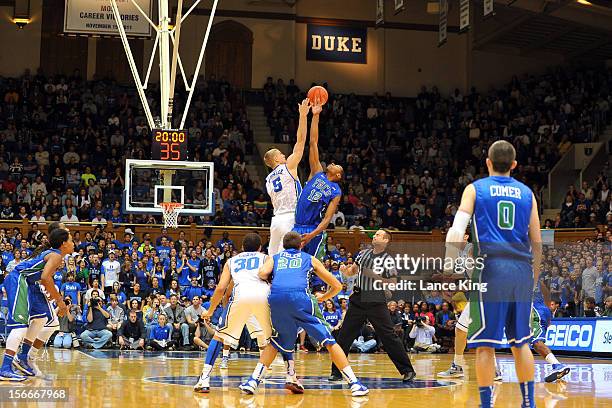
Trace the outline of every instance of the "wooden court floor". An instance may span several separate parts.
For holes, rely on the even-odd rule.
[[[401,383],[393,365],[384,354],[349,355],[356,374],[370,387],[370,395],[366,398],[353,399],[343,384],[331,384],[326,381],[329,368],[328,354],[297,353],[296,368],[307,390],[303,396],[290,395],[282,388],[284,381],[282,361],[276,360],[264,386],[256,396],[242,395],[237,388],[240,381],[250,374],[256,363],[256,353],[233,355],[228,370],[214,369],[211,393],[207,395],[193,394],[192,388],[203,365],[203,352],[172,352],[164,353],[146,352],[92,351],[60,350],[49,348],[39,365],[49,378],[32,380],[12,387],[67,387],[69,391],[69,403],[36,402],[18,403],[1,400],[0,407],[56,407],[165,407],[198,407],[202,408],[217,407],[277,407],[298,408],[348,407],[352,408],[415,407],[437,408],[458,407],[477,407],[479,403],[473,366],[474,354],[466,355],[471,366],[464,380],[437,380],[435,373],[447,369],[453,355],[439,355],[421,354],[411,356],[417,375],[417,382],[410,387]],[[576,407],[612,407],[612,360],[578,359],[561,359],[573,369],[565,382],[547,384],[542,381],[549,367],[537,358],[536,377],[537,406],[549,408]],[[496,387],[496,407],[520,407],[520,396],[511,356],[504,354],[497,357],[503,372],[503,382]]]

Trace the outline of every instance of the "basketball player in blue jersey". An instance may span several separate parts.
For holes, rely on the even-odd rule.
[[[338,183],[343,179],[343,169],[341,165],[331,164],[324,170],[319,159],[318,144],[319,132],[318,127],[321,108],[317,102],[312,109],[313,115],[310,131],[309,152],[310,175],[298,199],[295,217],[295,225],[293,230],[302,235],[301,243],[303,251],[322,261],[325,254],[326,240],[326,235],[325,231],[337,209],[342,195],[341,189]]]
[[[545,382],[553,382],[558,380],[569,374],[570,368],[559,362],[556,357],[549,348],[545,345],[546,332],[552,318],[552,314],[548,305],[550,305],[550,292],[548,287],[540,280],[536,286],[534,292],[532,312],[532,321],[533,339],[531,343],[534,350],[550,364],[552,364],[552,371],[545,378]]]
[[[272,281],[269,298],[273,335],[271,339],[272,347],[265,348],[251,377],[239,387],[244,393],[253,394],[269,368],[278,351],[292,351],[295,344],[295,337],[298,327],[304,328],[309,335],[326,347],[334,364],[338,367],[351,388],[352,395],[356,397],[367,395],[369,391],[355,376],[342,349],[336,342],[317,304],[333,298],[341,289],[341,285],[318,259],[299,250],[301,243],[301,236],[293,231],[286,234],[283,240],[285,250],[267,260],[259,270],[259,279],[268,280],[272,275]],[[326,293],[314,297],[308,293],[309,277],[312,270],[330,287]]]
[[[514,357],[516,370],[522,395],[522,407],[535,407],[534,382],[534,359],[529,346],[532,335],[530,323],[532,293],[540,272],[541,254],[541,243],[540,224],[535,197],[529,188],[511,177],[510,173],[517,165],[515,148],[507,141],[497,141],[490,146],[486,161],[489,177],[478,180],[466,187],[452,226],[447,235],[447,257],[456,258],[456,249],[453,244],[461,243],[468,223],[471,217],[474,236],[474,256],[484,259],[484,266],[472,279],[486,286],[486,291],[472,292],[470,303],[470,322],[468,330],[468,347],[476,347],[476,371],[482,408],[491,408],[492,393],[495,371],[494,357],[495,349],[503,347],[504,329]]]
[[[0,371],[0,381],[22,381],[27,378],[13,371],[13,366],[21,370],[27,375],[35,375],[34,371],[27,362],[28,354],[34,341],[47,323],[52,322],[54,314],[47,295],[56,302],[59,316],[65,315],[68,309],[53,282],[53,275],[60,265],[64,256],[74,251],[74,245],[70,234],[66,229],[58,228],[51,232],[49,239],[50,248],[25,260],[14,269],[6,280],[6,286],[9,308],[7,320],[7,325],[13,329],[7,340],[6,349]],[[16,353],[22,339],[24,341],[20,355],[16,359]],[[24,328],[27,328],[24,336],[22,333]]]

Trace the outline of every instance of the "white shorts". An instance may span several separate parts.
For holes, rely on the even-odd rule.
[[[456,325],[456,328],[467,333],[469,325],[471,322],[469,306],[470,306],[470,302],[467,302],[465,307],[461,313]]]
[[[252,337],[257,338],[259,347],[264,347],[268,342],[271,336],[271,328],[270,311],[267,299],[248,298],[230,301],[219,322],[218,328],[216,335],[222,339],[224,344],[237,348],[245,323]]]
[[[266,346],[269,340],[266,338],[262,329],[254,314],[253,314],[247,319],[246,326],[248,331],[251,339],[256,339],[258,344],[258,348],[262,348]]]
[[[285,213],[273,216],[271,221],[270,230],[270,237],[268,249],[268,254],[272,256],[282,251],[283,249],[283,239],[284,235],[293,229],[295,222],[295,213],[291,212],[289,213]]]

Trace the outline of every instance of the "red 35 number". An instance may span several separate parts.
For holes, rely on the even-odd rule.
[[[160,142],[161,147],[160,152],[160,160],[173,160],[175,161],[180,160],[180,152],[179,143]]]

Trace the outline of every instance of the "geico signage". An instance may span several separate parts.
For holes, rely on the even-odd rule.
[[[578,322],[574,323],[568,321],[567,323],[555,322],[548,327],[546,338],[546,344],[553,349],[566,350],[579,350],[590,351],[593,341],[594,325],[588,322]]]
[[[328,26],[319,26],[309,24],[307,27],[307,51],[306,56],[307,60],[335,62],[356,63],[366,64],[367,60],[367,28],[344,27]]]

